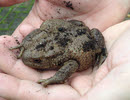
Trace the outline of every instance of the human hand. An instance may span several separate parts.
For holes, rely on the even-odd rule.
[[[17,60],[12,52],[7,49],[11,46],[14,45],[14,40],[12,37],[8,36],[1,36],[0,41],[0,62],[1,70],[5,72],[7,74],[1,73],[0,74],[0,97],[13,100],[73,100],[71,99],[78,100],[129,100],[130,98],[129,94],[130,92],[129,88],[130,84],[130,78],[129,80],[130,74],[130,55],[129,57],[130,49],[129,45],[130,41],[130,21],[126,21],[109,28],[104,32],[104,36],[106,40],[106,43],[109,55],[104,63],[98,70],[96,68],[91,74],[91,71],[87,70],[83,72],[77,73],[72,76],[69,81],[68,84],[65,84],[51,85],[46,88],[45,88],[35,82],[39,79],[44,78],[51,77],[54,73],[54,71],[48,71],[41,73],[38,72],[24,65],[21,60]]]
[[[130,94],[129,96],[130,90],[129,88],[130,84],[130,54],[129,56],[130,50],[129,44],[130,42],[130,20],[129,20],[116,25],[109,28],[104,32],[103,31],[106,41],[107,48],[108,50],[108,54],[109,54],[106,60],[102,66],[95,72],[95,75],[93,81],[93,86],[91,86],[90,90],[86,93],[85,94],[80,100],[118,100],[130,100]]]
[[[42,73],[42,74],[35,71],[36,70],[31,69],[26,66],[25,67],[21,61],[22,60],[17,60],[12,52],[8,51],[7,47],[10,45],[12,48],[12,46],[17,44],[15,44],[15,40],[11,37],[8,37],[4,38],[4,36],[2,36],[0,42],[1,40],[1,56],[2,60],[0,62],[1,69],[3,72],[8,74],[12,76],[5,75],[6,78],[10,80],[10,83],[14,86],[15,90],[10,89],[15,92],[12,94],[8,95],[8,93],[7,91],[3,92],[5,91],[0,92],[0,94],[6,94],[5,98],[11,98],[10,96],[12,96],[13,99],[21,100],[19,99],[25,100],[28,98],[36,100],[44,99],[47,97],[49,97],[49,99],[58,100],[58,99],[60,100],[64,98],[65,100],[74,99],[79,97],[90,89],[92,88],[90,87],[85,89],[81,87],[80,86],[82,86],[84,87],[84,85],[87,87],[93,83],[93,80],[92,82],[94,76],[92,75],[95,73],[90,74],[90,75],[86,75],[86,73],[88,74],[88,71],[76,74],[76,75],[69,83],[69,85],[59,85],[49,86],[47,92],[42,87],[37,84],[33,82],[30,82],[33,81],[37,81],[38,79],[45,78],[49,77],[55,73],[52,71]],[[17,37],[20,42],[22,40],[24,36],[26,36],[29,32],[30,31],[38,27],[39,27],[40,23],[44,20],[39,21],[36,16],[34,16],[32,12],[32,15],[31,13],[33,10],[30,13],[30,14],[16,30],[13,35],[13,37]],[[6,84],[4,83],[7,83],[2,80],[1,86],[4,88],[4,84],[6,86],[5,88],[7,89],[7,85],[9,85],[11,84]],[[21,88],[21,91],[19,91],[23,93],[17,93],[18,96],[16,97],[15,93],[16,93],[18,88]],[[16,85],[18,81],[18,83],[23,83],[23,86],[20,86]],[[4,74],[1,74],[1,78],[0,79],[4,79],[3,78]],[[38,21],[30,22],[34,19],[33,18],[37,20]],[[89,25],[91,28],[91,24],[87,23],[85,24]],[[20,79],[25,79],[25,81],[21,81]],[[36,23],[36,27],[32,25]],[[8,62],[4,60],[7,59],[8,59]],[[102,30],[102,27],[100,28],[99,26],[100,30]],[[8,89],[11,88],[10,85],[8,88]],[[61,93],[61,91],[64,91],[64,93]],[[65,92],[67,92],[67,95],[65,95]],[[77,85],[75,86],[76,85],[72,85],[76,83]],[[112,19],[112,23],[113,21],[115,19]],[[49,91],[49,96],[47,96]],[[85,77],[82,77],[82,75],[85,76]],[[85,78],[86,81],[84,81],[84,78]],[[28,81],[26,80],[30,80],[32,81]],[[33,17],[32,18],[32,19],[29,18]],[[120,21],[119,18],[118,21]],[[103,24],[106,25],[106,23]],[[79,84],[82,84],[80,85],[79,87]],[[61,98],[59,96],[60,94]],[[110,26],[110,21],[109,24]],[[94,27],[93,23],[92,24]],[[14,76],[16,77],[11,77]],[[77,80],[76,82],[74,81]],[[41,22],[39,23],[37,22]],[[104,25],[100,25],[102,26]],[[4,57],[5,59],[3,59]],[[82,80],[83,78],[83,82]],[[79,91],[79,95],[78,93]],[[2,97],[4,97],[3,95]],[[121,16],[120,17],[121,19]],[[8,66],[9,65],[11,66]],[[15,81],[12,81],[13,80]],[[34,85],[36,86],[33,86]],[[29,88],[26,88],[27,87]],[[31,93],[28,93],[29,92]],[[59,98],[56,98],[57,97]]]
[[[86,25],[90,27],[91,28],[97,28],[103,31],[110,26],[120,22],[125,18],[127,14],[130,10],[130,0],[92,0],[69,0],[71,2],[65,3],[63,2],[66,0],[35,0],[35,3],[32,9],[29,14],[25,19],[19,26],[13,34],[14,37],[18,37],[20,33],[20,35],[25,36],[33,30],[39,27],[43,21],[53,18],[70,19],[75,19],[80,20],[86,23]],[[68,5],[70,7],[65,7]],[[72,7],[71,5],[72,3]]]

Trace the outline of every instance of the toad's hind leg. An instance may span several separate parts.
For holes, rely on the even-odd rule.
[[[95,66],[99,66],[97,67],[101,66],[106,59],[108,54],[107,51],[106,47],[104,47],[103,49],[102,47],[102,52],[99,54],[98,54],[95,64]]]
[[[25,49],[23,48],[25,47],[21,47],[20,49],[20,53],[17,57],[18,59],[21,58],[22,55]]]
[[[76,72],[79,66],[80,65],[76,62],[78,61],[72,60],[68,60],[70,61],[65,62],[63,66],[58,70],[54,76],[47,79],[42,79],[37,82],[41,84],[45,87],[50,84],[57,84],[64,83],[66,79],[70,77],[74,72]]]

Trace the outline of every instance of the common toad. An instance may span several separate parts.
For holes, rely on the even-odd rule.
[[[54,76],[47,79],[42,79],[37,82],[40,83],[45,87],[50,84],[55,84],[64,83],[66,79],[68,79],[74,72],[78,71],[82,71],[92,67],[92,70],[95,66],[99,66],[103,63],[107,56],[107,52],[105,44],[104,38],[99,30],[94,28],[90,30],[83,22],[76,20],[70,20],[68,21],[60,19],[50,19],[52,20],[47,20],[41,24],[40,28],[39,28],[33,31],[24,38],[21,44],[15,47],[9,48],[12,49],[19,49],[21,50],[19,56],[18,54],[18,58],[21,58],[24,64],[30,67],[38,69],[53,69],[58,70]]]

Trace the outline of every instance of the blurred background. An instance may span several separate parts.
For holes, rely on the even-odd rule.
[[[11,35],[13,32],[17,27],[23,20],[28,14],[32,7],[35,0],[29,0],[29,1],[19,4],[11,6],[12,7],[3,7],[5,8],[1,7],[0,10],[0,35],[4,35],[3,34],[7,35]],[[130,19],[130,14],[128,14],[124,20],[126,20]]]
[[[19,4],[14,5],[9,7],[1,7],[0,10],[0,35],[6,34],[7,35],[11,35],[13,32],[17,27],[24,19],[28,14],[32,7],[35,0],[29,0],[29,1]]]

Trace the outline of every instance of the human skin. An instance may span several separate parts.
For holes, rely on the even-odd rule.
[[[105,62],[99,69],[95,69],[92,73],[88,71],[89,70],[80,73],[76,73],[69,81],[68,84],[51,85],[46,88],[43,87],[35,82],[35,80],[37,80],[42,77],[42,78],[46,78],[51,76],[55,73],[53,71],[49,71],[41,73],[36,72],[36,71],[31,69],[26,66],[24,66],[21,60],[18,60],[14,61],[15,62],[14,66],[7,66],[10,65],[8,64],[13,62],[12,58],[13,53],[6,48],[9,47],[15,42],[9,42],[14,40],[11,36],[6,37],[6,39],[1,36],[0,47],[1,45],[1,52],[0,52],[2,62],[3,61],[3,66],[1,63],[0,66],[2,66],[8,68],[7,72],[5,73],[11,73],[9,74],[0,73],[0,96],[7,99],[16,100],[129,100],[130,98],[130,94],[129,96],[130,90],[129,91],[130,82],[130,78],[129,80],[130,74],[130,55],[129,57],[130,49],[129,45],[130,41],[130,21],[126,21],[109,28],[104,32],[103,33],[106,40],[106,43],[109,54]],[[8,61],[3,60],[2,59],[8,59]]]
[[[6,7],[16,4],[21,3],[26,1],[28,0],[0,0],[0,7]]]
[[[130,55],[129,57],[130,49],[129,45],[130,39],[130,21],[123,22],[114,26],[110,27],[112,25],[120,22],[123,20],[130,8],[129,9],[130,0],[113,0],[115,1],[109,0],[93,0],[93,2],[89,1],[85,2],[85,0],[81,1],[80,10],[77,9],[71,10],[62,6],[58,0],[58,4],[50,1],[40,0],[36,0],[35,4],[29,14],[25,19],[18,27],[12,35],[13,36],[0,36],[0,71],[1,69],[0,76],[0,97],[7,99],[18,100],[70,100],[74,99],[75,100],[130,100],[128,93],[130,93],[128,86],[130,86],[130,78],[129,80],[130,74]],[[67,84],[51,85],[45,88],[35,82],[42,78],[47,78],[54,75],[55,71],[51,71],[39,72],[24,65],[20,59],[16,59],[15,54],[7,48],[17,45],[14,38],[17,38],[21,42],[24,37],[31,31],[36,28],[38,28],[43,21],[52,17],[55,18],[62,18],[75,19],[79,19],[85,22],[90,28],[94,27],[98,28],[102,31],[105,38],[108,51],[108,56],[104,64],[98,69],[95,68],[93,72],[90,70],[86,70],[86,71],[74,74],[69,80]],[[58,14],[55,9],[59,8],[59,6],[62,10],[62,14]],[[48,9],[52,7],[51,3],[56,5],[53,5],[53,9]],[[74,4],[74,9],[77,4]],[[77,1],[72,0],[73,3]],[[100,4],[97,3],[100,1]],[[96,4],[96,9],[95,7]]]

